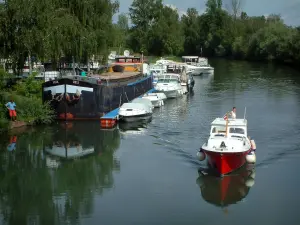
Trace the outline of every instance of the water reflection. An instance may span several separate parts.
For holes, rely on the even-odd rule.
[[[121,133],[126,134],[133,134],[140,135],[144,133],[148,126],[151,121],[151,119],[150,119],[146,121],[137,121],[128,123],[126,122],[120,122],[118,125],[118,127]]]
[[[196,181],[200,188],[202,197],[205,201],[219,207],[225,207],[239,202],[247,196],[251,187],[254,185],[255,171],[253,165],[246,165],[238,171],[229,175],[222,177],[215,176],[215,174],[210,171],[206,171],[209,172],[205,174],[200,171],[198,179]]]
[[[10,141],[7,147],[7,150],[10,151],[14,151],[16,149],[17,137],[18,136],[13,135],[15,136],[11,136],[10,139]]]
[[[31,130],[26,133],[18,135],[18,144],[15,153],[11,154],[0,147],[0,160],[1,164],[0,171],[0,212],[4,224],[77,224],[84,217],[89,216],[94,213],[94,200],[96,195],[100,195],[112,187],[114,182],[113,173],[114,170],[120,170],[120,164],[118,160],[114,158],[114,152],[119,148],[120,142],[120,135],[118,130],[105,131],[100,129],[100,124],[96,123],[73,123],[67,126],[60,124],[56,126],[36,128]],[[16,136],[12,136],[11,143],[15,143]],[[82,156],[87,156],[79,158],[76,156]],[[5,140],[10,140],[6,136]]]

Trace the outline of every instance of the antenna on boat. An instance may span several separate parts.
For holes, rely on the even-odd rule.
[[[246,108],[245,106],[244,115],[244,119],[245,121],[246,112]]]
[[[130,54],[129,50],[125,50],[123,54],[124,54],[125,57],[129,57],[130,55]]]

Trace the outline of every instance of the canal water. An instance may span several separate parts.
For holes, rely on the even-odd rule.
[[[300,146],[300,73],[287,67],[255,63],[216,60],[210,62],[215,68],[215,75],[196,77],[194,92],[179,99],[168,100],[163,108],[155,110],[152,121],[147,124],[121,124],[118,128],[111,130],[101,130],[99,122],[58,123],[52,126],[23,128],[1,136],[0,158],[1,162],[0,181],[0,224],[101,224],[106,225],[201,224],[210,225],[219,224],[238,225],[267,224],[278,225],[285,224],[296,225],[300,222],[299,205],[300,197],[299,193],[300,181],[299,174]],[[234,174],[223,179],[210,176],[202,176],[198,169],[207,167],[205,162],[199,162],[196,158],[196,152],[208,137],[211,121],[216,117],[221,117],[235,105],[237,108],[237,117],[243,117],[245,106],[249,134],[257,143],[257,162],[255,166],[248,165]]]

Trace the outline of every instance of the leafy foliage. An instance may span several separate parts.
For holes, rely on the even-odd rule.
[[[52,122],[54,113],[48,104],[43,104],[41,99],[34,97],[25,97],[15,92],[14,93],[0,92],[0,101],[2,105],[0,112],[1,117],[5,125],[7,123],[5,122],[8,118],[8,112],[4,106],[5,102],[6,104],[12,97],[15,102],[17,106],[16,108],[18,119],[19,120],[27,122],[41,123],[45,123],[46,124]],[[4,107],[5,111],[3,109]]]
[[[130,9],[130,16],[133,26],[130,30],[130,36],[127,46],[137,52],[143,51],[151,55],[200,55],[211,56],[232,57],[238,59],[263,60],[272,60],[280,62],[287,62],[295,65],[299,62],[300,42],[300,28],[295,28],[285,25],[279,15],[273,14],[267,17],[263,16],[249,17],[241,8],[242,4],[242,0],[231,0],[231,4],[232,9],[224,10],[222,0],[207,0],[205,13],[200,15],[195,8],[189,8],[186,14],[180,18],[176,9],[165,6],[158,0],[134,0]]]
[[[94,54],[106,54],[113,38],[113,32],[112,17],[118,8],[119,4],[110,0],[45,0],[4,0],[0,5],[0,52],[3,57],[10,60],[15,74],[20,74],[27,57],[32,56],[40,60],[50,60],[57,62],[62,55],[68,57],[74,56],[77,61],[85,61]]]

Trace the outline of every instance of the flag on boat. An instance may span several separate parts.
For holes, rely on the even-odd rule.
[[[227,120],[228,118],[228,113],[230,112],[227,112],[223,117],[224,120]]]

